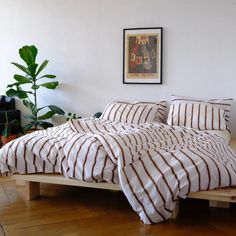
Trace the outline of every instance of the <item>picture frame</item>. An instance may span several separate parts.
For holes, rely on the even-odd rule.
[[[163,27],[152,27],[150,28],[129,28],[123,29],[123,84],[162,84],[162,35]]]

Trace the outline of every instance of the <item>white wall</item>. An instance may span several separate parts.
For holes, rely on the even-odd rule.
[[[56,104],[69,111],[74,111],[83,116],[91,116],[97,111],[101,111],[107,103],[115,99],[144,100],[169,99],[171,94],[177,94],[208,98],[215,97],[236,97],[236,0],[230,0],[39,0],[35,1],[29,0],[0,0],[0,94],[5,92],[7,84],[13,82],[12,75],[17,71],[8,62],[13,61],[19,61],[17,50],[22,46],[28,44],[35,44],[39,49],[39,60],[49,58],[48,72],[55,73],[61,84],[60,88],[54,91],[41,91],[41,104]],[[164,27],[163,85],[122,85],[122,71],[123,49],[122,32],[123,28],[136,27]],[[233,135],[236,136],[236,104],[234,103],[232,113],[231,126],[233,130]]]

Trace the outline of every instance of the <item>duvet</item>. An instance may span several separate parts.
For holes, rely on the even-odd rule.
[[[18,173],[22,174],[37,173],[61,173],[66,177],[86,181],[100,182],[105,181],[111,183],[119,184],[131,205],[133,209],[137,212],[144,223],[149,224],[162,221],[169,218],[174,208],[178,198],[185,198],[189,192],[193,192],[229,186],[236,186],[236,157],[231,148],[226,145],[221,137],[211,135],[200,131],[191,130],[175,126],[170,126],[158,123],[145,123],[141,125],[126,124],[96,119],[72,120],[58,127],[32,133],[21,137],[5,145],[0,151],[0,174]]]

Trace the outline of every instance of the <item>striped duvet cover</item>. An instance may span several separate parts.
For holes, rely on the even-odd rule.
[[[67,177],[85,181],[106,181],[112,183],[119,184],[134,210],[138,213],[142,221],[147,224],[159,222],[169,218],[174,207],[177,199],[186,197],[188,193],[220,187],[236,186],[236,157],[231,149],[226,145],[221,137],[210,135],[204,132],[156,123],[147,123],[140,125],[123,124],[109,121],[89,119],[72,120],[63,125],[23,136],[5,145],[0,151],[0,169],[2,174],[7,173],[60,173]]]

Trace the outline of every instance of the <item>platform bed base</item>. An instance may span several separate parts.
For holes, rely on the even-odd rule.
[[[51,174],[34,174],[30,175],[14,175],[10,177],[19,182],[25,182],[25,200],[32,200],[40,196],[40,183],[56,184],[83,187],[102,189],[117,191],[122,191],[119,185],[107,183],[97,183],[80,181],[72,179],[68,179],[61,175]],[[229,208],[231,203],[236,203],[236,188],[224,188],[222,189],[203,191],[194,193],[190,193],[187,198],[191,198],[209,200],[209,207]],[[172,214],[171,218],[176,218],[178,214],[179,210],[179,201],[178,201],[174,210]]]

